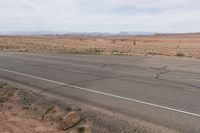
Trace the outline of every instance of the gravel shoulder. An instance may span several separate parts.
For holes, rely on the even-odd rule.
[[[5,83],[0,82],[0,132],[3,133],[91,133],[92,123],[87,120],[86,118],[82,117],[79,118],[77,122],[64,130],[61,125],[62,122],[65,115],[70,113],[77,112],[78,118],[81,111],[80,109],[72,109],[70,105],[64,108],[66,109],[61,109],[58,104],[49,102],[42,96],[30,91],[24,91],[24,90],[17,87],[12,86]],[[71,124],[74,118],[73,118],[66,124]]]
[[[65,97],[65,98],[59,96],[46,93],[42,94],[33,88],[2,79],[0,79],[0,132],[3,133],[170,133],[180,133],[176,131],[168,128],[153,124],[133,118],[129,118],[120,114],[113,113],[109,111],[82,103]],[[80,115],[80,122],[72,127],[66,130],[62,130],[61,124],[64,117],[67,114],[74,111]]]

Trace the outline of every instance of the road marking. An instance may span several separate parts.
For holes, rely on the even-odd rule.
[[[95,93],[103,95],[112,97],[120,99],[129,101],[138,103],[150,106],[156,107],[162,109],[169,110],[171,111],[180,113],[190,115],[197,117],[200,117],[200,114],[193,113],[185,111],[172,108],[159,105],[155,104],[142,101],[138,100],[125,97],[116,95],[103,92],[93,90],[77,86],[68,84],[66,83],[64,83],[56,81],[43,78],[22,73],[13,71],[12,70],[8,70],[3,68],[0,68],[0,70],[7,72],[12,73],[19,75],[28,77],[36,79],[45,81],[57,84],[66,86],[77,89],[86,91]]]

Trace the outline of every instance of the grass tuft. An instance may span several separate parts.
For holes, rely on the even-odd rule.
[[[186,55],[184,53],[180,52],[179,52],[175,55],[179,57],[184,57]]]
[[[79,127],[78,129],[78,133],[84,133],[85,132],[85,128],[83,127]]]

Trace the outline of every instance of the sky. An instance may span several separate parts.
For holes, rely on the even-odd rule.
[[[75,32],[106,32],[117,33],[121,31],[138,32],[156,32],[165,33],[196,32],[200,32],[200,0],[0,0],[0,32],[32,32],[36,31]]]

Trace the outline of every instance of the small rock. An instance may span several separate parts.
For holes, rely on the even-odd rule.
[[[44,127],[37,127],[33,130],[36,130],[34,131],[38,133],[45,132],[48,130]]]
[[[73,129],[68,132],[66,133],[77,133],[79,132],[75,129]]]
[[[33,130],[37,133],[48,132],[52,132],[54,130],[52,128],[48,128],[40,126],[41,127],[37,127]]]
[[[66,130],[76,125],[80,122],[81,119],[79,113],[75,111],[71,112],[64,116],[61,123],[61,128],[64,130]]]
[[[57,121],[61,118],[62,114],[63,116],[62,111],[59,111],[61,110],[57,107],[50,107],[52,108],[48,108],[44,115],[42,116],[42,120],[48,120],[46,121],[53,120]]]

